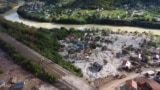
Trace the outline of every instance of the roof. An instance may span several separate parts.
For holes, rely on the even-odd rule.
[[[17,82],[17,77],[14,77],[14,75],[11,79],[11,83],[13,83]]]
[[[5,82],[0,80],[0,87],[3,87],[5,84]]]
[[[98,72],[102,69],[102,65],[98,64],[100,63],[94,62],[90,68],[91,71],[94,72]]]
[[[153,50],[152,53],[155,54],[159,54],[160,52],[159,50]]]
[[[107,50],[107,48],[108,47],[104,46],[100,49],[103,51]]]
[[[124,60],[122,63],[122,66],[130,66],[131,64],[128,60]]]
[[[146,88],[145,84],[146,85],[153,90],[160,90],[160,84],[159,84],[155,81],[154,80],[143,77],[139,78],[136,78],[135,80],[137,83],[138,84],[143,86],[143,84]]]
[[[22,81],[15,83],[13,86],[13,88],[23,88],[23,87],[25,84],[25,82],[23,81]]]
[[[127,87],[131,87],[137,90],[137,83],[133,80],[128,80],[127,79],[126,84]]]
[[[71,49],[75,50],[79,49],[79,46],[75,45],[73,45],[72,44]]]
[[[91,52],[91,48],[88,48],[84,50],[84,55],[85,53],[88,54]]]
[[[75,37],[73,36],[75,35],[71,34],[66,37],[71,40]]]
[[[122,63],[122,66],[126,65],[127,61],[128,60],[124,60]]]

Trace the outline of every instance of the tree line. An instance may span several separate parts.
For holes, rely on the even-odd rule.
[[[76,34],[82,33],[82,31],[70,30],[64,29],[66,28],[56,29],[57,28],[48,30],[43,28],[41,28],[37,29],[32,27],[29,27],[23,24],[19,23],[15,23],[8,21],[1,17],[0,18],[0,25],[6,29],[3,31],[7,33],[19,41],[25,44],[31,48],[44,56],[45,56],[50,59],[55,63],[56,63],[64,68],[68,70],[72,73],[79,76],[83,76],[81,69],[78,68],[73,65],[69,62],[63,59],[58,53],[58,51],[60,47],[60,45],[58,41],[65,38],[65,37],[71,33]]]

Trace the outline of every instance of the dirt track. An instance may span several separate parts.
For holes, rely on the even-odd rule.
[[[99,90],[115,90],[116,87],[120,85],[120,84],[125,82],[127,80],[132,79],[138,76],[139,74],[134,73],[130,73],[126,78],[118,80],[115,80],[101,87]]]

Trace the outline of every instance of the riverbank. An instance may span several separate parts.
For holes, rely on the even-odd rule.
[[[145,9],[138,8],[141,10],[137,11],[139,10],[133,8],[133,10],[129,9],[125,9],[123,8],[110,10],[100,9],[95,9],[89,10],[91,9],[87,9],[73,8],[75,9],[67,8],[63,8],[57,7],[51,4],[50,3],[48,7],[48,4],[44,2],[29,2],[31,3],[27,3],[19,7],[17,10],[18,15],[24,18],[35,21],[42,22],[54,23],[61,24],[91,24],[106,25],[125,26],[129,26],[147,28],[160,29],[160,25],[159,18],[154,15],[152,15],[153,13],[148,11],[152,9],[151,8]],[[139,15],[140,14],[142,15]]]
[[[48,23],[41,22],[37,22],[25,19],[21,17],[20,18],[16,12],[15,11],[17,10],[15,10],[7,12],[5,15],[3,15],[5,19],[9,20],[10,21],[22,23],[29,26],[39,28],[45,28],[49,29],[54,28],[59,28],[63,27],[67,29],[71,28],[80,29],[78,30],[90,29],[88,28],[93,29],[103,29],[105,30],[110,29],[115,31],[119,30],[124,31],[130,31],[134,32],[135,31],[142,32],[146,31],[147,32],[151,31],[152,32],[155,34],[160,34],[160,29],[152,29],[146,28],[134,27],[124,26],[120,26],[104,25],[89,24],[81,25],[75,25],[71,24],[73,25],[64,24]]]
[[[29,26],[38,28],[42,27],[40,28],[45,28],[49,29],[54,28],[59,28],[63,27],[67,29],[72,28],[78,29],[82,30],[90,28],[93,29],[104,29],[119,30],[119,29],[123,31],[130,31],[134,32],[135,31],[144,32],[144,31],[148,32],[150,31],[154,33],[155,34],[160,34],[160,30],[159,32],[160,29],[156,29],[142,28],[138,27],[122,26],[116,26],[108,25],[104,25],[90,24],[80,25],[70,24],[72,25],[64,24],[48,23],[44,22],[46,23],[42,22],[38,22],[25,19],[19,16],[16,11],[17,11],[17,8],[25,3],[23,0],[20,0],[19,4],[20,5],[7,12],[1,15],[4,17],[4,18],[10,21],[22,23]]]
[[[0,1],[0,14],[1,14],[5,13],[18,5],[18,3],[9,1]]]
[[[18,15],[26,19],[39,22],[53,23],[62,24],[66,24],[70,25],[74,24],[78,25],[79,24],[85,25],[83,24],[90,24],[105,25],[123,26],[129,26],[138,27],[147,28],[156,29],[160,29],[160,23],[158,22],[150,21],[135,19],[131,20],[125,19],[108,19],[110,18],[104,19],[96,19],[92,18],[88,19],[87,18],[83,20],[80,19],[80,20],[74,18],[74,16],[68,17],[70,18],[63,18],[51,20],[53,19],[49,18],[49,19],[44,17],[43,14],[41,17],[33,14],[29,14],[26,12],[22,11],[23,6],[19,7],[17,11]],[[43,15],[43,19],[42,17]]]

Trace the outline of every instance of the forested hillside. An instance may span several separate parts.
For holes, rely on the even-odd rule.
[[[131,6],[141,5],[150,4],[160,4],[159,2],[160,2],[159,0],[76,0],[69,6],[74,7],[86,8],[93,9],[99,8],[110,9],[116,7],[116,6],[121,7],[123,5],[127,4]]]
[[[129,6],[133,6],[146,5],[152,4],[153,5],[159,5],[160,3],[160,1],[158,0],[40,0],[38,1],[43,1],[50,4],[52,3],[53,4],[59,3],[63,4],[63,3],[67,4],[65,3],[69,4],[64,7],[68,7],[77,8],[94,9],[101,8],[107,9],[110,9],[123,6],[123,5],[128,4]],[[35,1],[33,0],[24,0],[27,1]]]
[[[141,5],[156,4],[156,5],[160,4],[160,1],[158,0],[66,0],[71,3],[68,4],[70,5],[66,5],[73,8],[77,8],[80,7],[78,8],[93,9],[100,8],[109,9],[113,8],[117,6],[119,7],[123,5],[127,4],[131,6],[139,5],[143,4]],[[63,3],[65,1],[63,0],[42,0],[40,1],[45,1],[51,3],[55,2],[59,2]]]

